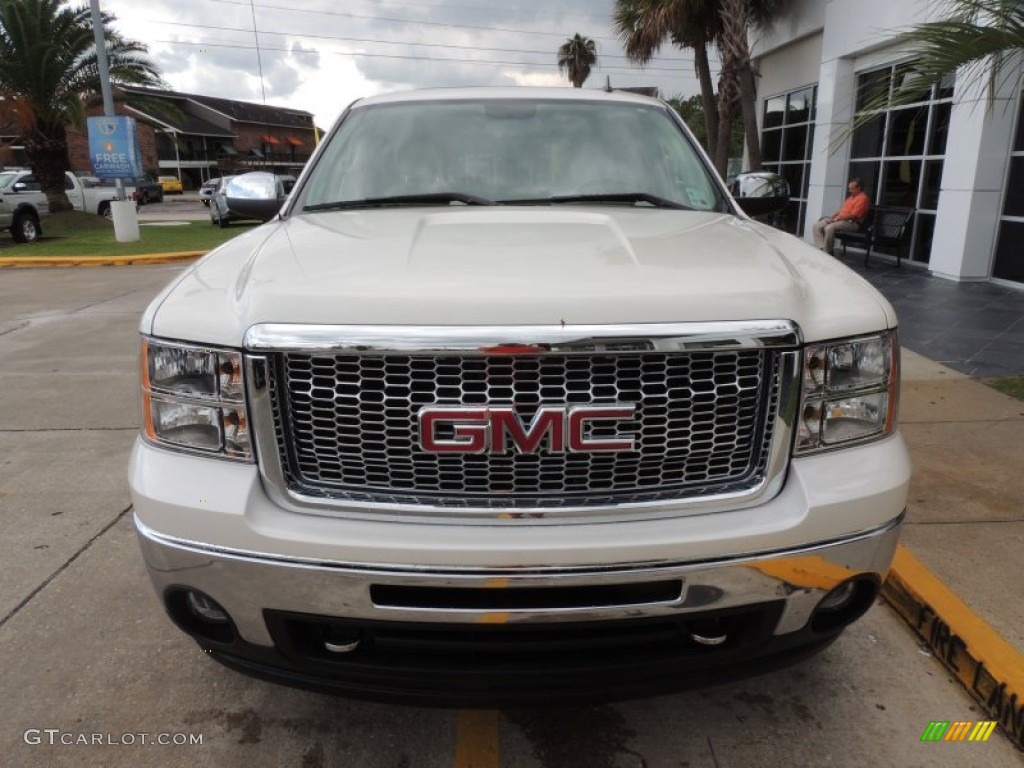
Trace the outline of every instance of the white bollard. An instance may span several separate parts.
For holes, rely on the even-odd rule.
[[[135,200],[114,200],[110,203],[116,241],[121,242],[136,242],[140,240],[140,235]]]

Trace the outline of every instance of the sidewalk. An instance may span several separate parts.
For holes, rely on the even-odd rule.
[[[849,256],[840,260],[879,289],[893,305],[898,315],[902,346],[970,376],[983,377],[1024,374],[1024,286],[1018,289],[987,282],[956,282],[933,276],[922,269],[906,262],[899,268],[873,257],[870,268],[864,269],[862,253],[851,250]]]
[[[879,289],[897,309],[903,353],[903,369],[900,426],[914,466],[901,547],[886,586],[885,597],[919,634],[923,650],[932,653],[981,705],[980,717],[996,719],[1019,748],[1024,748],[1024,602],[1020,598],[1019,566],[1024,556],[1024,403],[990,388],[976,378],[1024,375],[1024,291],[989,283],[957,283],[933,276],[920,269],[874,261],[869,269],[863,268],[861,255],[851,255],[843,261]]]
[[[1019,567],[1024,551],[1024,404],[964,375],[904,349],[900,428],[909,448],[914,468],[901,544],[913,557],[897,559],[885,590],[885,597],[919,634],[923,643],[983,706],[983,717],[998,721],[1020,748],[1024,743],[1024,601],[1020,599]],[[940,580],[936,587],[914,562],[914,558]]]

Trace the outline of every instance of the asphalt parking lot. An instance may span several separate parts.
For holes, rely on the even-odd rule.
[[[987,720],[957,682],[938,666],[901,619],[881,603],[819,657],[794,668],[731,684],[655,699],[586,708],[472,712],[390,706],[331,698],[251,680],[224,669],[208,658],[166,619],[148,582],[133,534],[125,471],[136,428],[136,327],[141,310],[181,266],[6,270],[0,273],[0,513],[3,524],[0,579],[0,754],[3,765],[218,766],[354,766],[372,768],[529,766],[599,768],[767,766],[1020,766],[1021,756],[999,732],[986,743],[921,743],[921,735],[931,720]]]

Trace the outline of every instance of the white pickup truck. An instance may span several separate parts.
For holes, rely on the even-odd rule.
[[[742,175],[732,197],[679,117],[663,102],[634,95],[565,89],[446,89],[367,98],[343,113],[273,220],[222,245],[174,279],[141,318],[141,430],[129,468],[136,529],[156,592],[172,620],[215,659],[237,670],[290,684],[364,697],[483,706],[539,700],[569,702],[646,695],[774,668],[820,651],[872,606],[890,564],[904,515],[911,466],[897,427],[899,348],[894,311],[879,293],[829,255],[751,218],[784,206],[789,193],[779,176]],[[267,205],[279,208],[270,176]]]
[[[109,204],[117,198],[117,191],[112,181],[105,183],[94,177],[80,177],[66,171],[65,176],[65,192],[75,210],[98,214],[107,218],[112,218],[112,210]],[[125,189],[125,199],[131,199],[135,188],[128,185]]]
[[[37,241],[42,235],[41,220],[49,215],[49,207],[46,197],[32,173],[26,170],[0,172],[0,229],[8,229],[16,243],[28,243]]]

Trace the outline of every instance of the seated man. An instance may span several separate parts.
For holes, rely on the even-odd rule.
[[[836,231],[850,231],[859,229],[866,220],[870,207],[870,199],[863,190],[860,178],[853,178],[848,185],[849,193],[838,212],[830,217],[819,219],[813,226],[814,246],[831,255]]]

